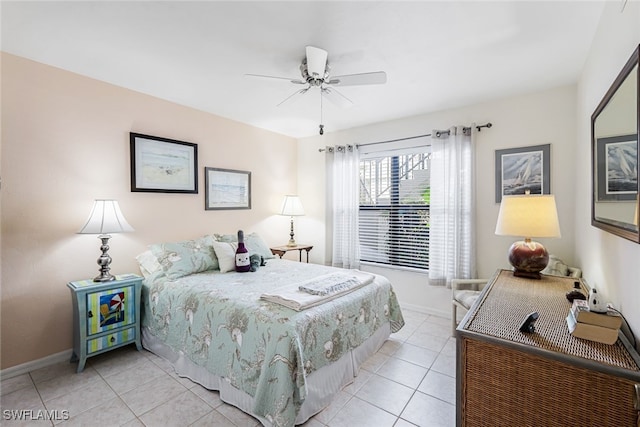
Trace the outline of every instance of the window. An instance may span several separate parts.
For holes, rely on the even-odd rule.
[[[414,148],[411,153],[389,155],[384,153],[371,154],[362,158],[360,164],[359,236],[360,241],[361,261],[396,266],[428,270],[429,264],[429,247],[430,161],[430,147]]]

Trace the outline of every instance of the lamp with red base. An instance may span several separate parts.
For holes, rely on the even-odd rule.
[[[555,237],[560,237],[560,230],[555,199],[553,195],[526,195],[503,196],[497,221],[495,234],[524,237],[524,241],[517,241],[511,245],[508,255],[510,264],[514,267],[514,276],[536,279],[540,279],[540,272],[548,265],[549,255],[545,247],[540,243],[532,240],[532,238]]]

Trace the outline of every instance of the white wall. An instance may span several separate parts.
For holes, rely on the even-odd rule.
[[[591,183],[591,152],[590,119],[592,113],[613,81],[640,41],[640,2],[628,1],[623,11],[618,0],[607,3],[578,85],[448,111],[433,113],[306,139],[299,141],[299,193],[310,209],[298,228],[308,241],[313,241],[318,249],[313,256],[314,262],[325,262],[325,228],[315,226],[324,221],[324,163],[318,149],[326,145],[352,143],[364,143],[427,133],[433,128],[441,128],[456,124],[493,122],[494,127],[479,134],[476,161],[478,172],[477,188],[478,248],[479,277],[487,277],[497,268],[508,268],[506,253],[512,239],[493,235],[498,208],[494,201],[494,153],[495,149],[552,143],[551,190],[556,196],[562,234],[561,240],[540,240],[554,253],[570,264],[581,267],[588,282],[624,313],[637,336],[640,327],[640,245],[594,228],[590,225]],[[425,276],[390,271],[386,274],[392,280],[402,303],[416,306],[433,313],[449,314],[449,291],[428,286]]]
[[[640,2],[628,1],[625,9],[621,13],[620,2],[607,3],[595,38],[578,84],[577,101],[576,182],[591,182],[591,150],[590,119],[591,115],[622,68],[640,42]],[[640,332],[640,245],[602,231],[590,225],[591,186],[576,186],[575,220],[576,224],[576,259],[583,269],[585,277],[591,286],[595,286],[601,294],[623,312],[638,337]]]
[[[298,149],[299,161],[298,187],[307,215],[298,221],[298,233],[305,242],[312,242],[316,247],[312,253],[313,262],[326,263],[326,233],[324,227],[317,226],[325,221],[325,184],[324,155],[317,150],[327,145],[353,143],[366,143],[430,133],[432,129],[445,129],[452,125],[492,122],[493,126],[478,133],[476,152],[477,230],[478,277],[489,277],[499,268],[510,268],[506,254],[514,238],[494,235],[494,231],[499,207],[495,202],[494,163],[495,150],[500,149],[551,143],[551,190],[556,196],[562,235],[561,239],[539,239],[555,255],[574,266],[575,140],[576,87],[572,85],[528,95],[496,100],[463,108],[417,116],[300,140]],[[429,286],[426,275],[379,268],[374,270],[390,277],[402,304],[429,312],[448,316],[450,312],[450,290]]]

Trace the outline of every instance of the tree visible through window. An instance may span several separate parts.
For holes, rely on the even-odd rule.
[[[360,162],[360,175],[359,230],[361,261],[427,270],[429,266],[429,221],[430,187],[429,171],[430,155],[428,147],[422,147],[421,151],[408,154],[363,158]]]

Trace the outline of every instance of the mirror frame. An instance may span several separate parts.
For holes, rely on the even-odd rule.
[[[640,244],[640,218],[635,218],[638,225],[636,230],[631,230],[630,228],[615,224],[615,220],[608,222],[602,221],[597,219],[595,214],[596,200],[595,192],[596,192],[597,167],[595,126],[595,122],[599,115],[609,103],[626,78],[631,72],[635,66],[639,67],[637,74],[636,91],[636,99],[638,115],[636,118],[636,140],[640,136],[640,44],[634,52],[603,98],[591,117],[591,134],[592,178],[591,201],[591,225],[613,234]],[[638,207],[640,203],[637,196],[636,201],[636,215],[640,216]],[[638,156],[636,165],[640,165],[640,156]]]

